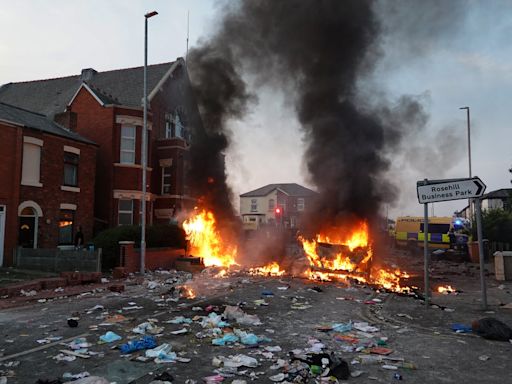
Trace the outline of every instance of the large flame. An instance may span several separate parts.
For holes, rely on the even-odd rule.
[[[287,271],[282,270],[277,262],[273,262],[265,266],[250,268],[249,273],[253,275],[275,276],[280,276],[284,275]]]
[[[397,292],[404,292],[410,288],[400,286],[400,279],[409,277],[406,273],[399,270],[390,271],[380,268],[371,267],[370,263],[373,253],[369,239],[368,226],[366,222],[361,222],[352,230],[344,230],[338,229],[329,231],[329,234],[318,234],[314,240],[308,240],[302,237],[299,238],[311,266],[310,270],[306,272],[306,276],[311,279],[327,281],[336,280],[354,280],[364,283],[380,286],[386,289]],[[322,255],[321,246],[331,247],[327,255]]]
[[[203,262],[205,266],[210,266],[229,267],[233,265],[237,265],[236,260],[237,250],[236,246],[227,245],[223,240],[216,227],[216,221],[212,212],[203,210],[201,212],[188,219],[183,222],[183,229],[184,229],[191,247],[190,253],[194,255],[203,258]]]
[[[342,270],[347,271],[354,271],[368,262],[371,257],[371,249],[368,249],[366,257],[358,263],[351,259],[348,254],[342,251],[336,253],[335,257],[323,257],[318,254],[318,243],[323,243],[331,245],[339,245],[347,247],[351,252],[358,248],[364,248],[368,247],[368,225],[363,221],[357,228],[352,231],[344,238],[339,234],[317,234],[316,240],[308,240],[302,237],[298,238],[302,242],[303,248],[312,266],[338,271]]]

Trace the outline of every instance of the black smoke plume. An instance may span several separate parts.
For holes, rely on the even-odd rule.
[[[371,103],[361,98],[358,92],[359,86],[366,78],[371,77],[378,62],[383,56],[383,24],[379,14],[385,6],[369,0],[246,0],[235,2],[227,2],[222,10],[223,18],[217,31],[207,45],[201,48],[196,55],[201,60],[191,61],[189,69],[194,70],[192,64],[200,66],[197,86],[209,88],[199,97],[209,114],[204,118],[214,134],[226,138],[223,128],[227,117],[239,117],[247,106],[248,94],[238,74],[243,70],[251,73],[259,83],[284,88],[293,100],[298,119],[302,126],[306,144],[305,163],[313,183],[321,195],[308,220],[316,231],[322,227],[342,224],[346,220],[376,218],[383,203],[393,202],[399,190],[384,177],[390,167],[389,152],[397,149],[402,138],[416,121],[424,119],[424,110],[417,100],[405,97],[393,105],[383,101]],[[451,3],[449,9],[437,0],[432,2],[418,1],[401,1],[399,15],[394,22],[400,23],[400,15],[410,18],[415,14],[414,43],[422,44],[421,38],[429,36],[429,16],[442,15],[444,21],[453,16],[453,9],[460,10]],[[214,72],[219,69],[230,74],[226,85],[216,83],[224,81],[224,76]],[[231,92],[222,92],[230,89],[233,79],[239,87]],[[221,65],[209,65],[211,54]],[[226,141],[222,143],[211,150],[225,150]],[[386,25],[386,34],[393,35],[393,26]],[[414,8],[419,4],[422,14],[418,15]],[[219,58],[214,52],[228,53]],[[429,7],[435,8],[436,12],[425,12]],[[411,23],[405,23],[405,32],[411,27]],[[214,108],[206,107],[214,100]],[[385,2],[391,9],[393,2]]]
[[[242,117],[246,111],[248,103],[254,97],[248,93],[246,85],[236,70],[237,61],[233,56],[230,49],[226,45],[211,43],[205,43],[200,47],[191,50],[188,59],[188,69],[195,96],[202,118],[204,130],[196,130],[192,138],[190,153],[189,183],[194,193],[198,194],[200,200],[199,205],[211,209],[220,223],[227,225],[234,224],[235,213],[231,202],[232,192],[226,182],[225,152],[229,144],[230,133],[226,125],[229,119]]]

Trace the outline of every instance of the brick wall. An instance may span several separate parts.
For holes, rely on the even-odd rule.
[[[74,221],[74,232],[80,224],[82,227],[86,243],[92,238],[93,224],[94,191],[95,185],[96,146],[51,135],[28,129],[24,129],[23,135],[33,137],[43,140],[44,144],[41,150],[41,166],[40,181],[44,187],[20,186],[20,202],[31,200],[37,203],[43,211],[43,217],[39,219],[38,232],[38,247],[49,248],[58,246],[59,223],[61,204],[72,204],[76,205]],[[80,149],[78,172],[78,184],[79,192],[62,190],[64,170],[64,145]]]
[[[0,180],[2,180],[2,184],[0,188],[0,205],[6,205],[5,229],[3,265],[8,266],[12,265],[12,259],[13,251],[17,244],[18,226],[18,212],[21,172],[22,129],[0,123],[0,143],[2,149],[0,151]]]
[[[113,150],[114,144],[113,140],[114,110],[112,107],[102,107],[94,97],[84,88],[82,88],[70,106],[70,110],[76,113],[76,132],[98,144],[96,178],[94,215],[97,220],[96,224],[100,227],[107,227],[112,226],[112,217],[113,201],[112,192],[113,170]]]
[[[145,264],[146,270],[167,269],[167,270],[176,268],[176,260],[185,255],[185,249],[167,248],[147,248],[146,251]],[[139,272],[140,268],[140,253],[139,249],[135,249],[133,243],[125,242],[119,246],[122,248],[120,253],[124,259],[124,264],[122,265],[127,273],[132,273]]]

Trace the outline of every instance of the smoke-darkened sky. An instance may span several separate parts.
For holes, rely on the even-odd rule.
[[[509,47],[512,23],[509,17],[512,5],[505,1],[467,1],[463,3],[465,14],[451,20],[443,18],[451,14],[453,3],[442,1],[438,10],[401,7],[401,2],[379,2],[377,16],[381,29],[380,57],[371,75],[358,85],[359,97],[372,95],[372,109],[379,109],[393,123],[393,106],[397,106],[403,94],[421,103],[423,119],[414,123],[414,127],[399,145],[389,153],[389,167],[385,176],[397,183],[400,195],[394,208],[390,207],[392,215],[422,213],[414,192],[416,180],[425,178],[462,177],[467,175],[467,146],[465,113],[457,108],[467,105],[471,107],[472,129],[473,173],[480,176],[488,185],[489,190],[510,186],[508,170],[512,162],[508,108],[510,101],[512,52]],[[0,0],[0,34],[5,37],[0,43],[0,83],[56,77],[80,73],[81,68],[92,67],[99,71],[139,65],[143,63],[143,13],[156,8],[160,14],[150,21],[149,63],[170,61],[185,54],[187,10],[190,10],[190,46],[198,46],[199,36],[211,37],[217,28],[222,10],[209,0],[183,1],[86,1],[75,4],[59,0],[53,1],[51,8],[46,1],[28,1],[21,4],[6,0]],[[305,131],[301,128],[296,113],[296,100],[292,100],[293,87],[285,84],[280,88],[267,84],[256,88],[259,102],[243,120],[227,122],[234,134],[227,158],[229,181],[236,195],[269,183],[286,182],[312,183],[307,162],[303,161]],[[435,205],[435,214],[448,214],[463,207],[464,201]],[[416,27],[430,18],[437,21],[426,30]],[[250,74],[245,80],[250,84],[261,85],[262,80]],[[313,58],[304,51],[305,60]]]

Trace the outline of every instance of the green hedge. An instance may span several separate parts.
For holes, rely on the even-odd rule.
[[[140,243],[141,233],[140,226],[120,226],[114,228],[108,229],[98,234],[92,241],[96,248],[102,248],[102,270],[108,270],[118,266],[119,254],[119,241],[135,241],[135,247],[140,247]],[[172,224],[160,224],[146,227],[146,248],[167,247],[185,248],[186,244],[186,239],[185,234],[182,228]]]

